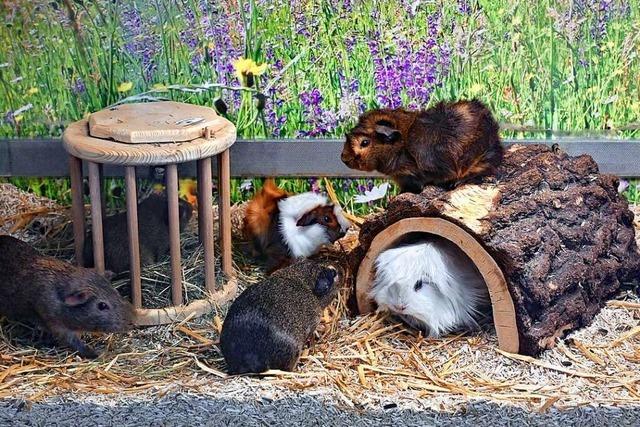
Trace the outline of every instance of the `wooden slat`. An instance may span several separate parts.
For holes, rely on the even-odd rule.
[[[233,177],[248,176],[329,176],[352,177],[377,176],[349,169],[340,162],[340,154],[343,144],[343,140],[300,140],[239,140],[231,148],[231,173]],[[69,176],[67,156],[59,139],[22,139],[20,140],[0,140],[0,176]],[[505,140],[506,145],[514,143],[558,143],[561,149],[572,155],[588,153],[598,162],[601,172],[612,173],[621,176],[640,176],[640,141],[618,140],[593,140],[560,139],[556,140]],[[196,176],[195,162],[190,162],[179,166],[180,176]],[[124,168],[105,165],[105,176],[124,176]],[[138,176],[146,176],[144,167]],[[217,166],[214,161],[213,173],[217,173]]]

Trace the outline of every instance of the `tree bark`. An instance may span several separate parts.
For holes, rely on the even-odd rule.
[[[618,177],[598,173],[598,165],[587,155],[572,157],[562,152],[556,152],[544,145],[515,145],[506,150],[504,161],[496,177],[486,178],[478,185],[464,185],[451,191],[429,186],[419,194],[404,193],[394,198],[384,212],[369,217],[361,227],[358,246],[351,254],[351,266],[358,266],[378,233],[401,219],[416,217],[439,217],[458,225],[473,236],[495,260],[503,273],[515,308],[521,353],[534,355],[554,345],[556,339],[571,330],[588,324],[610,296],[618,290],[622,282],[640,280],[640,254],[636,245],[632,214],[626,200],[617,192]]]

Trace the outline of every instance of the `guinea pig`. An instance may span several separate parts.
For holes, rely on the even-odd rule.
[[[478,326],[477,319],[489,302],[487,287],[481,275],[471,260],[454,244],[445,239],[433,237],[416,243],[407,244],[383,251],[377,258],[375,264],[376,271],[374,283],[369,295],[378,305],[379,310],[387,310],[398,316],[411,326],[424,331],[427,336],[436,338],[446,333],[460,329],[474,329]]]
[[[399,186],[401,192],[420,193],[425,185],[437,185],[450,188],[483,176],[494,174],[503,157],[503,148],[498,134],[499,126],[486,106],[478,100],[462,100],[455,102],[441,102],[427,110],[413,111],[402,109],[379,109],[369,111],[360,116],[358,123],[347,135],[341,158],[349,168],[365,171],[378,171],[391,177]]]
[[[292,195],[277,187],[273,179],[268,179],[262,188],[248,204],[243,227],[244,237],[253,244],[254,254],[266,258],[268,270],[271,272],[289,263],[291,259],[307,257],[316,253],[322,245],[333,243],[345,234],[350,225],[339,206],[329,203],[325,196],[310,192]]]
[[[230,374],[260,373],[270,369],[293,371],[304,346],[319,324],[323,309],[328,306],[336,295],[344,275],[342,267],[332,262],[303,259],[276,272],[261,282],[248,288],[233,302],[224,321],[220,338],[220,346]]]
[[[140,258],[141,266],[152,264],[158,262],[160,258],[169,252],[168,209],[168,201],[165,195],[152,194],[138,204],[138,217]],[[103,225],[105,268],[117,274],[127,271],[130,267],[127,220],[126,211],[103,218]],[[180,229],[184,230],[192,215],[193,207],[187,201],[179,199],[179,215]],[[88,267],[94,267],[92,237],[92,233],[86,235],[83,255],[84,265]]]
[[[110,284],[108,277],[100,275],[92,269],[82,268],[54,258],[41,255],[27,243],[9,236],[0,236],[0,314],[12,320],[27,322],[43,327],[51,333],[61,345],[66,345],[76,351],[83,357],[92,358],[97,357],[96,352],[83,342],[80,335],[84,332],[119,332],[129,330],[133,324],[133,308]]]

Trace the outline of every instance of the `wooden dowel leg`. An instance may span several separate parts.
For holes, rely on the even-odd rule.
[[[197,182],[198,204],[198,226],[199,238],[200,242],[203,242],[203,234],[204,230],[203,219],[204,216],[201,199],[201,195],[203,194],[203,184],[206,178],[203,175],[201,159],[197,161]],[[209,181],[211,181],[211,171],[209,171]]]
[[[102,163],[98,164],[99,174],[100,185],[101,203],[101,207],[102,219],[106,218],[106,209],[107,205],[106,200],[106,194],[105,187],[104,172],[103,170],[104,168]]]
[[[97,163],[89,162],[89,181],[91,204],[92,230],[93,244],[94,266],[98,273],[103,274],[105,270],[104,253],[103,227],[102,220],[102,207],[99,166]]]
[[[176,164],[171,164],[166,166],[166,178],[168,205],[170,252],[172,276],[172,301],[174,305],[182,305],[182,277],[181,264],[180,241],[179,212],[178,175]]]
[[[80,266],[84,265],[83,259],[85,231],[84,226],[84,214],[83,191],[82,160],[70,155],[69,160],[71,187],[72,205],[72,215],[75,255],[76,265]]]
[[[137,207],[137,196],[136,175],[134,166],[126,166],[125,171],[126,201],[128,234],[129,244],[130,272],[131,289],[132,301],[135,308],[142,308],[141,278],[140,255],[139,244],[138,220]]]
[[[216,287],[215,280],[215,263],[214,250],[212,192],[212,181],[211,158],[198,160],[198,179],[199,187],[198,198],[199,220],[199,234],[204,247],[205,271],[205,283],[206,287],[209,292],[214,292]]]
[[[222,270],[227,278],[233,275],[232,262],[231,229],[230,202],[230,157],[228,149],[217,155],[218,163],[218,182],[219,204],[219,224],[221,244],[222,262]]]

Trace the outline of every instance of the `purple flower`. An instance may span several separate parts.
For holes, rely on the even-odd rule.
[[[159,49],[157,36],[153,31],[153,22],[143,20],[139,10],[135,6],[124,6],[122,14],[122,23],[124,31],[125,49],[135,58],[140,61],[145,79],[150,80],[156,68],[154,58]]]
[[[471,13],[471,7],[468,0],[458,0],[457,2],[458,6],[458,10],[460,14],[466,15],[470,15]]]
[[[282,137],[283,128],[287,121],[287,114],[281,110],[284,104],[283,96],[286,96],[287,88],[283,85],[282,80],[278,80],[273,85],[269,87],[265,94],[267,101],[264,111],[266,123],[268,127],[268,132],[271,136],[278,137]],[[267,62],[273,63],[267,70],[265,77],[268,81],[274,79],[281,73],[284,66],[281,60],[275,59],[275,55],[271,47],[265,47]]]
[[[448,72],[452,48],[447,44],[438,45],[437,41],[440,31],[441,21],[439,13],[427,16],[428,34],[420,43],[415,43],[406,38],[397,39],[393,50],[385,49],[380,45],[380,35],[375,32],[368,44],[374,62],[374,76],[378,98],[378,102],[381,106],[389,108],[397,108],[403,104],[403,98],[407,99],[411,107],[420,108],[428,103],[435,88],[441,85],[444,78]]]
[[[86,90],[86,87],[84,81],[79,77],[77,78],[76,78],[73,84],[71,89],[72,91],[75,95],[79,95],[83,94]]]
[[[316,193],[320,193],[321,189],[320,187],[319,180],[315,177],[308,179],[311,189],[312,192]]]
[[[187,24],[184,30],[181,31],[180,36],[181,41],[192,51],[191,64],[195,66],[199,65],[203,59],[203,52],[198,50],[198,38],[196,32],[197,26],[197,22],[195,14],[193,10],[187,9],[184,14],[185,19]]]
[[[299,98],[304,110],[304,114],[307,122],[310,126],[312,130],[299,130],[299,136],[308,137],[314,137],[327,134],[334,130],[338,125],[338,116],[335,112],[323,109],[320,105],[324,99],[319,89],[315,88],[313,90],[300,93]]]
[[[305,107],[314,107],[318,106],[322,103],[323,99],[322,95],[318,89],[315,88],[308,92],[302,92],[300,95],[300,100]]]
[[[9,111],[4,115],[3,120],[4,122],[12,126],[16,125],[15,116],[13,112],[14,111]]]
[[[613,0],[600,0],[595,2],[595,21],[593,26],[591,30],[592,35],[597,41],[602,39],[606,36],[607,24],[611,20],[614,11],[612,7]]]

